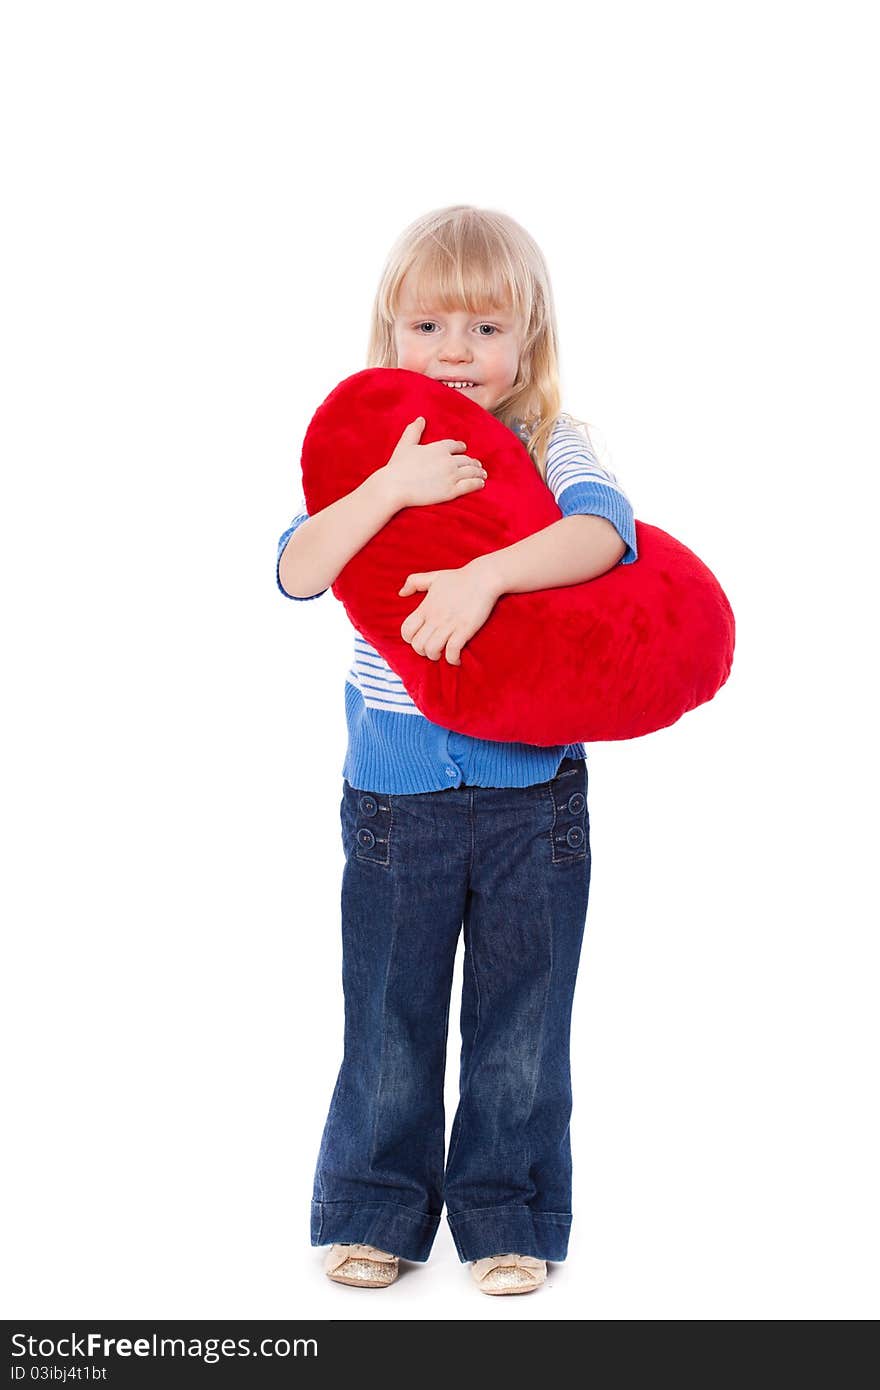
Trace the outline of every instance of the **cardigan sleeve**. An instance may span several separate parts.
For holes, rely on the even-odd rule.
[[[278,542],[276,569],[276,577],[278,588],[285,597],[301,601],[308,601],[318,597],[327,592],[326,588],[321,590],[314,594],[301,596],[289,594],[281,584],[280,573],[280,561],[287,543],[296,530],[307,520],[309,515],[303,498],[300,506],[289,526],[281,535]]]
[[[628,547],[618,564],[631,564],[638,558],[634,514],[630,501],[614,474],[599,463],[585,434],[574,425],[559,421],[548,444],[546,467],[547,482],[563,515],[592,514],[603,516],[612,523]]]

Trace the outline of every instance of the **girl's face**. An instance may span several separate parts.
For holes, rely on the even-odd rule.
[[[464,380],[475,385],[457,389],[490,412],[516,381],[521,347],[520,327],[512,315],[489,310],[480,314],[471,314],[464,310],[448,312],[414,298],[405,276],[401,284],[398,307],[393,326],[398,368],[415,371],[437,380],[450,379]]]

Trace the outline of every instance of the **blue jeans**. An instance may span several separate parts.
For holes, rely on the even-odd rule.
[[[566,1258],[571,1219],[571,1159],[569,1126],[572,1102],[569,1051],[572,1004],[588,902],[591,864],[586,761],[565,758],[551,780],[527,787],[489,788],[467,785],[419,794],[372,793],[343,783],[341,826],[346,861],[341,889],[345,1047],[319,1150],[311,1211],[311,1243],[365,1242],[414,1262],[428,1260],[445,1201],[448,1221],[461,1262],[512,1251],[558,1262]],[[444,1078],[453,967],[462,924],[465,943],[461,1008],[460,1097],[445,1162]]]

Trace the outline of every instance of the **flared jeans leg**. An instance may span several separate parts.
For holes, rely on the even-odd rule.
[[[392,796],[353,789],[346,781],[341,809],[342,835],[346,858],[341,891],[345,1019],[344,1052],[324,1130],[314,1180],[311,1225],[312,1245],[340,1242],[368,1243],[415,1262],[427,1259],[442,1215],[445,1136],[444,1081],[452,978],[467,889],[470,844],[466,796],[455,791],[456,805],[438,803],[439,793]]]
[[[461,1012],[460,1100],[453,1124],[443,1189],[448,1221],[461,1261],[514,1251],[557,1262],[566,1258],[572,1215],[570,1028],[574,993],[588,903],[591,866],[586,762],[567,759],[542,798],[530,801],[528,812],[478,794],[474,856],[464,921],[465,949]]]

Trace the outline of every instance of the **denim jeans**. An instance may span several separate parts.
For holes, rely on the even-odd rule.
[[[427,1261],[444,1207],[461,1262],[512,1251],[554,1261],[565,1260],[572,1217],[569,1125],[572,1103],[569,1050],[573,998],[588,903],[591,864],[586,761],[566,757],[551,780],[527,787],[489,788],[468,785],[418,794],[388,794],[355,789],[344,778],[340,823],[346,860],[341,888],[344,1010],[344,1051],[315,1167],[310,1243],[365,1242],[413,1261]],[[452,978],[458,938],[464,929],[459,1100],[445,1160],[444,1078]]]

